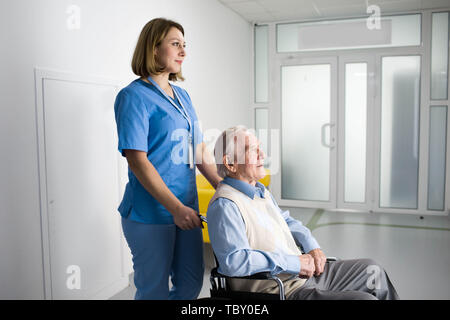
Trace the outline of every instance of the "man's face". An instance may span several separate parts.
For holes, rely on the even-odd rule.
[[[246,149],[245,147],[245,164],[238,161],[236,174],[238,178],[247,182],[253,185],[259,180],[263,178],[266,174],[264,166],[264,152],[260,148],[260,144],[258,140],[255,135],[251,134],[245,136]]]

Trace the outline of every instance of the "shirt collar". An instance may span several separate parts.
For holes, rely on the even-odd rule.
[[[259,197],[264,198],[265,189],[264,185],[257,181],[255,186],[253,186],[246,182],[233,178],[227,176],[221,181],[226,184],[227,184],[248,196],[249,198],[254,199],[256,193]]]

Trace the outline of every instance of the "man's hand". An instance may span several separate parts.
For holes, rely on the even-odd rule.
[[[326,257],[325,255],[320,248],[316,248],[318,249],[314,249],[309,252],[308,251],[308,255],[311,255],[314,260],[315,271],[314,275],[317,276],[319,276],[322,272],[323,274],[325,264],[326,262]]]
[[[313,276],[315,269],[314,260],[312,256],[308,254],[304,254],[299,256],[301,267],[301,269],[299,275],[300,278],[309,278]]]

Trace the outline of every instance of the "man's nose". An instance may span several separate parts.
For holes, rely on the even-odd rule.
[[[258,158],[261,159],[265,159],[265,154],[263,150],[261,149],[260,149],[258,154]]]

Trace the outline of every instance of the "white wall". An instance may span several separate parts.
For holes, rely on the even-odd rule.
[[[236,124],[251,125],[249,111],[252,90],[250,85],[252,28],[247,22],[215,0],[63,0],[8,0],[0,3],[0,144],[2,148],[0,155],[0,299],[40,299],[44,297],[37,155],[34,68],[38,67],[85,75],[94,75],[118,80],[123,87],[137,77],[131,71],[130,63],[132,54],[138,35],[145,23],[153,18],[161,16],[176,20],[184,26],[188,54],[183,71],[186,81],[179,84],[189,91],[204,129],[216,128],[220,130]],[[69,16],[66,12],[67,7],[73,4],[81,7],[81,29],[68,31],[66,23]]]

